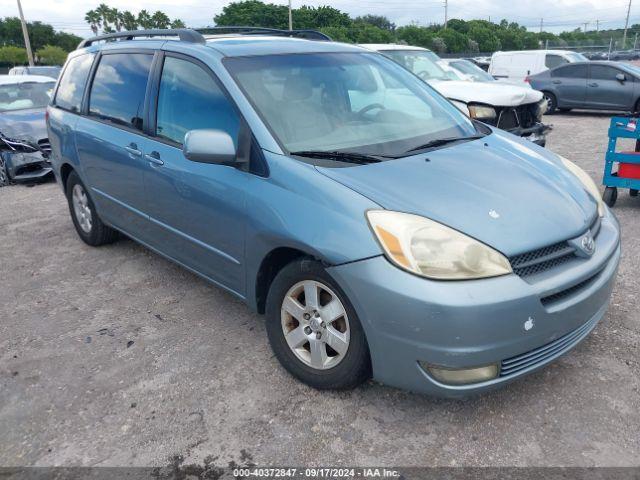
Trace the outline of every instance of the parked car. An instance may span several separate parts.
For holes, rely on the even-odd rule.
[[[18,67],[13,67],[8,71],[8,75],[37,75],[49,77],[57,80],[61,71],[62,66],[20,66]]]
[[[640,59],[640,52],[635,50],[625,50],[621,51],[613,51],[609,56],[608,60],[617,61],[627,61],[636,60]]]
[[[485,71],[488,71],[489,65],[490,67],[491,57],[473,57],[468,59],[471,61],[480,68]]]
[[[569,63],[589,61],[584,55],[575,52],[560,50],[531,50],[529,51],[515,51],[495,52],[492,57],[490,66],[488,72],[495,78],[499,80],[503,80],[507,79],[512,80],[523,81],[526,77],[532,75]]]
[[[487,72],[468,59],[442,59],[441,62],[445,63],[450,67],[462,74],[472,81],[481,82],[497,82],[497,80]],[[507,83],[526,88],[531,88],[530,84],[524,81],[513,80],[513,81],[504,78],[503,83]]]
[[[457,396],[496,388],[538,369],[572,349],[594,329],[607,308],[620,256],[619,226],[589,176],[572,162],[511,134],[470,119],[413,74],[382,55],[348,44],[288,38],[292,33],[247,36],[202,34],[188,30],[124,32],[88,39],[69,57],[47,115],[56,177],[66,195],[75,230],[84,242],[95,247],[117,240],[119,231],[237,296],[266,317],[266,331],[278,361],[299,380],[319,389],[352,388],[371,376],[390,385],[442,396]]]
[[[585,63],[574,63],[566,65],[529,77],[529,81],[533,88],[542,91],[549,104],[548,112],[553,114],[556,110],[567,111],[574,109],[590,109],[614,111],[635,112],[640,109],[640,68],[624,63],[600,61],[593,61]]]
[[[55,83],[50,77],[27,75],[14,76],[0,75],[0,186],[13,182],[28,182],[42,179],[51,175],[52,171],[49,162],[49,155],[50,149],[46,131],[45,115],[46,107],[49,102]]]
[[[547,106],[542,94],[529,88],[501,84],[483,83],[455,80],[451,72],[445,72],[439,63],[441,59],[432,51],[419,47],[390,44],[366,44],[362,47],[382,53],[414,73],[451,101],[463,112],[473,118],[498,127],[516,135],[524,137],[542,146],[546,145],[546,133],[548,129],[541,121]]]

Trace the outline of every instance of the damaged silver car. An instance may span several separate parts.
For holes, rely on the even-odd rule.
[[[39,181],[52,176],[52,171],[49,160],[50,148],[46,130],[45,114],[55,83],[50,77],[30,75],[2,75],[0,79],[0,186],[15,182],[20,183]]]

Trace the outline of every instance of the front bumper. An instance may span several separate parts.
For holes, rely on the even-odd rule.
[[[18,183],[25,183],[38,181],[52,175],[53,171],[49,159],[40,152],[13,152],[5,151],[0,153],[3,157],[9,180]]]
[[[570,350],[589,334],[603,316],[608,305],[620,257],[619,226],[611,213],[607,212],[597,239],[596,251],[590,259],[550,270],[547,278],[532,283],[513,274],[496,278],[473,281],[441,282],[424,279],[401,270],[391,264],[382,256],[329,268],[329,272],[339,283],[353,304],[363,324],[370,349],[374,378],[389,385],[418,392],[447,397],[459,397],[495,388],[537,370]],[[497,363],[502,373],[496,379],[469,385],[456,386],[441,384],[424,371],[418,362],[450,368],[470,368]],[[562,291],[570,292],[557,302],[544,305],[541,300]],[[516,361],[522,368],[512,368]],[[537,361],[521,362],[523,358]]]

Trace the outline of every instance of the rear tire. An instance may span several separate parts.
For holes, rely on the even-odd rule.
[[[547,101],[548,106],[547,111],[546,113],[550,115],[556,113],[557,107],[557,99],[555,95],[553,93],[544,91],[546,92],[543,92],[544,97]]]
[[[269,289],[266,306],[266,324],[269,341],[276,356],[286,370],[305,384],[318,389],[344,390],[353,388],[371,377],[371,366],[368,346],[364,331],[355,311],[346,295],[319,262],[309,259],[301,259],[293,262],[283,268],[274,279]]]
[[[630,189],[629,193],[631,197],[637,197],[638,195],[638,190],[634,189]]]
[[[614,206],[617,200],[618,194],[618,189],[615,187],[606,187],[604,192],[603,195],[603,200],[607,206],[612,207]]]
[[[70,212],[75,229],[82,240],[87,244],[91,246],[98,246],[112,243],[119,238],[119,233],[106,225],[101,221],[96,211],[95,206],[85,187],[76,172],[71,172],[67,180],[66,189],[66,194]]]

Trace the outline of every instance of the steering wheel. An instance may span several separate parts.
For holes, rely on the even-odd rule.
[[[379,103],[374,103],[364,107],[355,114],[359,117],[361,117],[368,112],[375,109],[381,109],[383,110],[387,108],[383,105]]]
[[[425,70],[419,71],[416,75],[423,80],[428,80],[430,77],[429,72]]]

